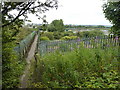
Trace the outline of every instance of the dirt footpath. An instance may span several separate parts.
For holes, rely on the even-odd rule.
[[[31,46],[30,51],[29,50],[28,55],[26,59],[27,64],[24,72],[20,79],[20,88],[27,88],[28,80],[28,75],[31,73],[29,73],[31,62],[31,61],[34,57],[36,47],[37,43],[38,35],[36,35],[34,41]]]

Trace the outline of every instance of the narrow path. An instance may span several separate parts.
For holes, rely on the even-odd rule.
[[[31,63],[31,61],[34,57],[36,47],[38,36],[39,35],[36,35],[34,41],[31,46],[30,50],[26,59],[27,65],[23,74],[21,77],[20,82],[20,88],[27,88],[28,80],[29,71]]]

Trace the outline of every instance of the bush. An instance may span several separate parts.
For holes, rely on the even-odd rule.
[[[7,43],[6,45],[5,43],[2,49],[3,52],[1,53],[3,54],[2,57],[3,61],[2,59],[2,74],[3,72],[2,77],[2,88],[15,88],[19,87],[20,79],[19,81],[20,76],[24,73],[23,72],[25,65],[25,60],[20,60],[16,53],[15,52],[14,50],[13,52],[13,44],[11,43]]]
[[[51,40],[54,40],[54,37],[52,32],[46,32],[41,35],[42,37],[46,36],[47,37]]]
[[[65,37],[66,36],[74,36],[74,33],[72,31],[68,31],[63,33]]]
[[[80,37],[92,37],[99,36],[103,36],[104,34],[102,31],[98,30],[94,30],[92,31],[85,31],[76,33],[77,36]]]
[[[76,36],[65,36],[60,39],[62,40],[73,40],[79,38]]]
[[[70,40],[71,39],[70,36],[65,36],[60,39],[62,40]]]
[[[12,28],[14,27],[13,25],[9,25],[11,26],[5,27],[3,28],[2,37],[2,51],[1,49],[2,53],[2,88],[17,88],[19,86],[20,80],[19,80],[21,75],[23,74],[23,70],[25,65],[25,60],[20,59],[19,55],[13,50],[16,45],[15,43],[17,38],[18,41],[19,41],[18,39],[22,38],[20,36],[18,37],[15,36],[17,35],[19,30],[17,29]],[[27,32],[26,30],[25,33],[22,33],[22,31],[19,33],[20,35],[25,34],[22,36],[26,36],[27,35],[29,31]],[[18,28],[18,26],[15,26],[16,27]],[[24,29],[23,30],[24,32]]]
[[[73,39],[77,39],[79,37],[75,36],[73,36],[69,37],[73,40]]]
[[[81,38],[82,36],[83,38],[83,33],[81,32],[77,32],[76,35],[77,36]]]
[[[104,34],[102,31],[98,30],[92,30],[94,31],[90,31],[90,36],[103,36]]]
[[[60,39],[62,37],[62,33],[60,32],[54,32],[53,35],[54,35],[54,39]]]
[[[40,37],[40,40],[50,40],[48,37],[44,36],[45,37]]]
[[[118,55],[117,48],[110,48],[105,50],[97,48],[96,49],[92,49],[84,48],[81,44],[81,48],[76,50],[72,52],[61,53],[59,52],[49,54],[41,58],[40,58],[37,69],[38,71],[37,71],[35,75],[39,76],[33,78],[39,79],[40,74],[42,78],[36,83],[33,84],[35,85],[34,87],[44,88],[48,87],[49,88],[87,88],[119,88],[119,81],[120,75],[119,77],[118,62],[116,57],[113,57],[117,55]],[[40,71],[39,70],[41,70],[42,67],[42,72]]]

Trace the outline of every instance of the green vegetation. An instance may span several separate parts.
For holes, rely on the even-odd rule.
[[[73,40],[79,38],[76,36],[65,36],[60,39],[62,40]]]
[[[2,49],[2,60],[3,58],[2,63],[2,74],[3,72],[2,77],[2,87],[5,88],[9,88],[18,87],[19,83],[19,78],[22,73],[23,73],[25,62],[23,60],[19,60],[19,57],[18,57],[13,49],[14,46],[15,48],[15,44],[12,42],[7,42],[9,43],[4,43]]]
[[[48,31],[51,32],[57,32],[55,31],[59,32],[63,32],[64,31],[64,27],[63,20],[61,18],[60,20],[56,20],[52,21],[50,25],[48,25]]]
[[[66,31],[68,32],[64,32],[63,35],[64,36],[75,36],[75,34],[71,31]]]
[[[59,39],[64,40],[68,40],[77,39],[78,37],[82,38],[85,37],[89,37],[102,36],[104,35],[102,31],[94,30],[92,31],[86,31],[74,33],[70,31],[64,32],[45,32],[41,34],[41,37],[46,37],[50,39],[48,40],[61,40]]]
[[[33,78],[33,80],[31,84],[30,87],[39,88],[120,88],[119,86],[120,80],[118,79],[120,79],[118,67],[119,66],[117,58],[118,51],[118,47],[110,47],[105,49],[97,48],[91,49],[93,48],[85,48],[81,46],[82,47],[71,52],[67,52],[61,53],[58,51],[56,53],[52,53],[41,57],[38,56],[38,60],[37,67],[34,72],[33,76],[36,76],[31,78]]]
[[[46,37],[50,39],[50,40],[54,40],[53,32],[43,32],[45,33],[41,34],[41,37]]]
[[[3,71],[2,78],[3,76],[2,81],[2,87],[5,88],[9,88],[18,87],[19,85],[19,81],[20,77],[23,73],[24,67],[26,62],[25,62],[24,58],[20,58],[17,52],[16,53],[14,49],[20,41],[24,39],[27,35],[33,31],[34,30],[25,27],[21,27],[21,25],[18,25],[21,23],[22,25],[23,21],[19,21],[16,23],[11,24],[13,25],[7,26],[2,28],[2,73]]]
[[[23,71],[24,66],[24,62],[21,60],[19,60],[19,58],[16,54],[14,50],[16,40],[16,36],[19,32],[20,25],[16,25],[21,23],[23,22],[21,21],[20,20],[18,24],[18,22],[14,23],[10,26],[9,26],[2,28],[2,74],[3,72],[2,77],[2,87],[5,88],[10,88],[17,87],[19,83],[17,82],[19,82],[19,78]]]
[[[55,0],[51,0],[43,2],[37,1],[33,2],[29,2],[31,1],[29,0],[26,2],[3,2],[2,0],[1,4],[2,8],[1,6],[2,23],[0,26],[1,27],[2,27],[2,60],[2,72],[3,70],[2,79],[2,87],[5,88],[12,88],[19,87],[19,82],[20,77],[23,73],[25,62],[24,58],[20,58],[16,53],[14,50],[15,46],[22,40],[32,31],[36,30],[34,27],[34,30],[29,28],[23,27],[24,23],[24,21],[29,21],[27,20],[28,16],[27,17],[28,13],[34,14],[39,18],[41,14],[39,16],[38,12],[40,13],[45,12],[45,11],[50,9],[51,8],[57,8],[57,1]],[[25,19],[20,19],[21,16],[25,17],[23,18]],[[15,12],[13,11],[17,11],[17,13],[12,13],[10,12]],[[46,8],[42,8],[40,7],[44,7]],[[40,8],[41,8],[42,9],[38,10]],[[37,3],[39,4],[34,4]],[[43,20],[42,17],[41,19]]]
[[[71,28],[78,29],[82,29],[80,30],[84,29],[88,29],[93,30],[91,29],[98,30],[102,30],[100,29],[104,30],[102,29],[109,30],[111,28],[109,26],[97,25],[65,25],[66,30],[67,29]]]
[[[97,30],[92,30],[94,31],[85,31],[76,33],[77,36],[80,37],[92,37],[99,36],[103,36],[105,34],[101,31]]]
[[[74,37],[75,36],[76,37],[74,33],[72,32],[43,32],[45,33],[41,33],[40,36],[41,37],[46,37],[50,39],[51,40],[58,40],[66,36],[71,36],[69,37],[73,36]]]
[[[116,36],[118,36],[119,48],[118,49],[119,51],[118,56],[118,60],[120,60],[120,22],[119,24],[120,20],[120,14],[119,16],[120,10],[120,6],[119,8],[120,4],[120,1],[116,2],[110,2],[106,4],[104,4],[103,9],[105,16],[113,25],[111,29],[112,33]],[[120,61],[118,62],[119,64],[120,66]],[[120,71],[120,67],[119,65],[119,69]]]
[[[105,16],[113,25],[112,27],[112,31],[114,34],[119,36],[120,38],[120,22],[119,24],[120,20],[120,14],[119,16],[120,11],[119,7],[120,3],[120,1],[118,2],[110,2],[106,4],[104,4],[103,9]]]
[[[37,56],[36,63],[34,60],[32,64],[30,78],[32,78],[30,83],[30,87],[39,88],[116,88],[120,88],[120,77],[119,73],[120,67],[120,59],[119,55],[120,51],[120,38],[119,39],[119,45],[117,46],[107,48],[99,48],[101,47],[93,48],[86,48],[81,45],[80,48],[75,50],[71,52],[64,52],[65,49],[70,49],[63,44],[60,44],[60,47],[55,46],[54,49],[59,47],[59,50],[54,53],[49,53],[42,57],[38,55]],[[105,29],[109,30],[111,28],[100,25],[96,26],[84,25],[64,25],[62,19],[52,21],[50,25],[44,24],[48,22],[43,18],[41,18],[39,13],[43,13],[51,8],[58,8],[58,4],[57,0],[47,0],[44,2],[37,1],[38,5],[36,2],[2,2],[2,7],[1,11],[2,17],[2,23],[0,27],[2,27],[2,78],[2,87],[5,88],[15,88],[19,87],[20,77],[23,73],[24,69],[26,63],[24,58],[20,58],[14,50],[15,46],[29,34],[33,31],[35,31],[40,27],[41,28],[45,31],[47,30],[49,32],[43,32],[41,36],[40,40],[68,40],[75,39],[79,37],[88,37],[101,36],[104,34],[99,30],[101,29]],[[112,33],[117,36],[120,37],[120,7],[119,9],[120,4],[120,0],[119,2],[111,2],[104,5],[103,8],[106,18],[113,24],[112,29]],[[35,28],[35,26],[31,29],[25,26],[23,26],[25,21],[30,21],[26,19],[28,18],[27,13],[33,14],[34,14],[39,17],[37,18],[43,20],[43,24],[43,25],[38,27],[38,28]],[[64,33],[65,29],[73,28],[82,30],[88,30],[86,29],[95,30],[93,31],[87,31],[75,33],[71,32],[65,32]],[[14,15],[14,13],[9,13],[17,10],[19,12]],[[20,19],[21,16],[25,17],[23,18],[25,19]],[[63,51],[61,54],[60,50],[60,48],[62,52]],[[105,45],[104,43],[103,46]]]
[[[30,2],[30,0],[26,1],[28,2],[2,2],[2,10],[1,8],[2,12],[1,10],[2,14],[2,27],[4,27],[14,24],[12,23],[17,24],[18,24],[18,22],[20,27],[21,25],[20,21],[22,20],[23,22],[23,19],[18,18],[22,16],[23,16],[25,21],[31,21],[26,19],[28,19],[28,18],[27,14],[30,13],[28,14],[33,14],[37,16],[39,18],[37,19],[42,19],[44,22],[44,18],[41,18],[39,13],[41,13],[45,12],[45,11],[50,9],[51,8],[56,8],[57,10],[58,4],[57,0],[51,0],[47,1],[49,0],[42,2],[40,1]],[[15,16],[14,13],[11,13],[9,12],[14,11],[17,10],[18,12],[18,14],[17,12]],[[38,4],[35,4],[36,3]],[[44,8],[41,8],[42,7]]]
[[[33,33],[31,32],[36,30],[26,27],[21,27],[23,28],[20,28],[19,32],[16,36],[16,43],[18,43],[22,40],[28,35],[31,33]]]
[[[60,32],[54,32],[53,35],[54,35],[54,39],[60,39],[62,37],[62,33]]]
[[[40,40],[50,40],[48,37],[44,36],[45,37],[40,37]]]

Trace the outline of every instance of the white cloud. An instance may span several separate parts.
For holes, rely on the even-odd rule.
[[[51,23],[53,20],[58,19],[63,19],[65,25],[66,24],[76,24],[91,25],[111,25],[109,21],[105,19],[104,15],[102,10],[103,0],[59,0],[59,5],[60,5],[58,9],[59,10],[53,9],[45,13],[47,16],[47,18],[46,18],[49,23]],[[34,16],[30,16],[34,24],[35,23],[40,23],[40,21],[34,18],[32,17]]]

